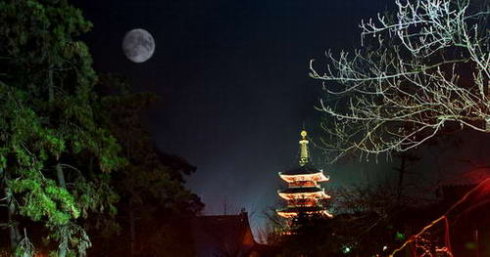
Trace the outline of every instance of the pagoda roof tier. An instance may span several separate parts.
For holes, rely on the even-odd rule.
[[[322,199],[328,199],[331,197],[325,193],[324,189],[317,187],[299,187],[295,188],[289,188],[281,190],[277,190],[280,197],[287,200],[289,199],[293,199],[308,198],[313,197]]]
[[[292,169],[282,172],[280,172],[280,174],[285,175],[299,175],[312,174],[321,173],[322,171],[310,165],[306,165],[302,166]]]
[[[303,193],[318,192],[323,191],[323,189],[315,186],[316,187],[298,187],[288,188],[280,190],[278,191],[281,193],[287,193],[291,194],[298,193]]]
[[[329,177],[325,175],[324,175],[322,171],[317,172],[319,173],[304,174],[288,175],[281,172],[279,174],[280,178],[289,183],[299,181],[309,181],[324,182],[329,181]]]
[[[332,219],[333,215],[329,213],[326,209],[326,208],[319,206],[308,207],[304,206],[306,207],[289,207],[282,209],[277,210],[277,214],[285,218],[292,218],[297,217],[299,213],[305,214],[309,215],[316,214],[324,215]]]

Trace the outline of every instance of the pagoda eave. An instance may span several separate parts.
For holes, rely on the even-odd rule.
[[[282,217],[285,218],[294,218],[298,216],[299,212],[297,211],[279,210],[281,211],[277,211],[277,214]],[[320,215],[325,216],[329,218],[333,218],[333,215],[331,214],[326,210],[320,210],[316,211],[305,211],[301,212],[302,214],[313,215]]]
[[[280,172],[279,173],[280,178],[287,182],[302,181],[310,180],[318,182],[325,182],[329,181],[329,177],[326,176],[321,172],[309,174],[301,174],[287,175]]]
[[[323,191],[315,192],[308,192],[288,193],[284,193],[279,191],[278,194],[280,197],[286,200],[303,199],[311,198],[324,199],[329,199],[332,197]]]

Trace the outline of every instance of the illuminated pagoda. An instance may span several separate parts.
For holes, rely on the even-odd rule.
[[[276,210],[278,215],[285,218],[292,219],[300,215],[319,215],[328,217],[332,217],[323,204],[330,197],[318,183],[328,181],[329,177],[324,175],[322,170],[317,169],[310,164],[310,161],[308,148],[307,131],[301,131],[300,152],[299,167],[294,169],[278,173],[281,179],[288,183],[288,187],[285,189],[277,191],[280,197],[287,201],[287,205],[285,208]]]

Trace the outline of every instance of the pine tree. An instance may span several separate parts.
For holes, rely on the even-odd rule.
[[[95,256],[116,256],[127,254],[134,256],[193,256],[184,222],[186,218],[191,217],[199,212],[203,206],[199,198],[185,187],[185,177],[197,169],[182,158],[164,153],[154,144],[143,119],[145,112],[158,100],[157,96],[151,93],[133,93],[128,82],[120,76],[114,75],[105,75],[100,78],[101,88],[112,93],[101,99],[100,112],[102,122],[108,126],[123,148],[123,155],[128,163],[118,172],[112,176],[112,185],[121,199],[117,204],[118,213],[117,217],[101,217],[101,222],[90,222],[94,224],[102,224],[106,230],[101,233],[96,231],[98,239],[91,254]],[[115,242],[124,242],[122,246],[115,249],[105,247]]]
[[[113,208],[112,204],[116,199],[106,183],[107,173],[124,164],[124,159],[119,156],[120,148],[115,139],[106,128],[101,127],[95,117],[93,107],[98,98],[93,89],[97,78],[92,66],[92,60],[86,45],[75,38],[88,31],[92,25],[82,17],[81,11],[68,4],[66,0],[12,0],[0,2],[0,175],[3,194],[2,205],[7,208],[8,218],[5,225],[9,228],[11,247],[16,255],[32,256],[35,250],[29,236],[29,226],[40,225],[46,229],[46,237],[58,256],[83,256],[90,245],[90,241],[85,231],[79,224],[78,219],[87,217],[91,211],[101,211]],[[94,162],[90,169],[88,165],[79,166],[83,160]]]

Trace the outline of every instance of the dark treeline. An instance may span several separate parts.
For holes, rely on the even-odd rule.
[[[378,185],[362,185],[332,190],[331,194],[334,202],[331,206],[334,212],[333,218],[304,214],[286,224],[281,220],[273,220],[276,229],[269,236],[269,241],[278,256],[286,257],[301,256],[331,256],[346,257],[369,256],[404,256],[408,257],[429,256],[490,256],[490,246],[486,243],[490,238],[489,204],[490,204],[488,168],[484,168],[476,178],[471,172],[459,177],[458,183],[441,183],[435,187],[420,187],[424,183],[419,179],[410,182],[404,177],[408,174],[415,174],[412,164],[420,159],[413,153],[398,154],[400,166],[394,168],[398,175]]]
[[[0,213],[1,230],[0,243],[5,255],[30,256],[39,253],[63,257],[91,255],[98,256],[139,256],[153,254],[179,252],[179,256],[192,254],[185,238],[179,236],[175,221],[198,213],[203,206],[198,197],[184,187],[185,177],[195,171],[195,167],[178,157],[163,153],[153,144],[141,118],[145,109],[158,99],[153,94],[133,93],[129,84],[118,76],[98,74],[92,67],[92,59],[86,45],[77,38],[91,29],[92,24],[84,18],[81,10],[75,8],[65,0],[9,0],[0,2]]]

